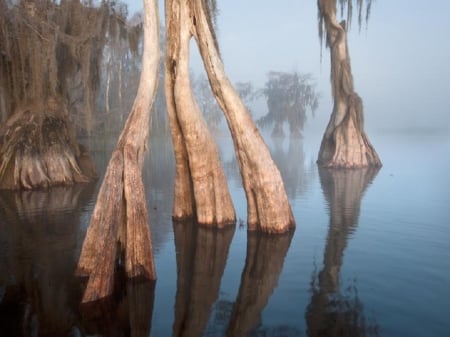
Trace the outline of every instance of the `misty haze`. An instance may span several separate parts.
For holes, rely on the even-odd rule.
[[[355,336],[447,337],[450,330],[448,317],[450,298],[450,94],[450,46],[441,39],[450,33],[450,3],[444,0],[434,2],[354,0],[244,1],[230,0],[56,1],[0,0],[0,336],[229,336]]]

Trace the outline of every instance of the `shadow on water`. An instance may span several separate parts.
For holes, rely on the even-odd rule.
[[[368,321],[365,316],[362,303],[359,297],[356,282],[343,291],[340,282],[340,272],[343,262],[344,252],[351,235],[356,231],[359,217],[361,200],[364,193],[379,171],[379,168],[370,168],[349,170],[329,169],[319,168],[319,176],[323,192],[329,206],[330,220],[323,261],[322,271],[312,274],[311,287],[312,296],[305,315],[307,324],[307,332],[309,337],[324,336],[346,336],[350,337],[371,336],[379,336],[379,327],[376,322]]]
[[[108,314],[99,319],[91,315],[89,311],[79,306],[84,285],[83,281],[73,276],[84,235],[83,218],[87,204],[91,202],[96,189],[96,184],[57,187],[43,191],[24,191],[20,192],[0,191],[0,336],[84,336],[94,334],[101,336],[148,336],[150,331],[151,314],[154,285],[129,283],[123,284],[125,288],[108,309]]]

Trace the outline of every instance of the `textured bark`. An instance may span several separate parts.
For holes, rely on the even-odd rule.
[[[219,294],[220,284],[227,260],[229,248],[234,232],[234,227],[217,230],[209,228],[200,227],[191,223],[175,223],[174,227],[175,243],[177,254],[177,288],[175,310],[175,319],[173,327],[173,337],[202,336],[210,315],[211,309]]]
[[[45,104],[37,103],[20,108],[7,120],[0,130],[0,189],[31,189],[46,188],[59,185],[70,185],[94,180],[97,176],[90,156],[82,146],[76,143],[74,135],[69,123],[67,110],[61,101],[51,97]]]
[[[216,144],[208,128],[193,94],[189,76],[189,45],[192,34],[192,23],[187,2],[184,0],[166,1],[167,46],[166,67],[166,96],[175,154],[177,160],[174,208],[173,217],[179,220],[195,216],[197,223],[204,225],[215,225],[219,227],[235,223],[235,213]]]
[[[194,32],[211,86],[220,106],[224,112],[232,135],[248,204],[248,229],[252,231],[257,230],[269,233],[285,233],[295,226],[295,223],[280,173],[273,161],[269,151],[246,108],[225,73],[219,54],[208,14],[204,6],[204,0],[194,0],[189,2],[191,13],[195,22]]]
[[[351,289],[356,293],[348,295],[340,286],[340,272],[343,262],[344,253],[349,239],[357,229],[361,200],[364,193],[375,177],[380,168],[374,167],[348,170],[320,168],[319,172],[322,189],[330,209],[330,220],[323,260],[323,267],[312,283],[312,297],[306,313],[306,319],[308,327],[308,336],[334,336],[338,335],[347,336],[377,335],[377,327],[367,323],[362,310],[362,305],[357,296],[357,289]]]
[[[269,298],[277,284],[279,276],[282,270],[284,259],[289,248],[291,240],[293,236],[293,231],[285,234],[277,236],[269,236],[257,233],[249,233],[247,241],[247,253],[245,265],[237,298],[232,311],[229,325],[227,331],[227,336],[250,336],[253,329],[257,327],[260,322],[260,315],[267,303]]]
[[[345,22],[338,23],[336,17],[336,0],[318,0],[319,13],[323,18],[327,34],[327,44],[330,49],[331,65],[331,80],[334,105],[330,120],[322,140],[318,158],[318,164],[325,167],[331,167],[354,168],[372,166],[381,166],[381,162],[375,150],[369,141],[364,129],[363,112],[363,104],[361,99],[354,90],[347,41]]]
[[[89,281],[82,302],[94,301],[108,296],[112,294],[118,240],[125,251],[125,269],[127,277],[132,278],[142,277],[147,279],[156,280],[156,274],[154,265],[148,216],[141,173],[147,141],[151,107],[155,98],[158,76],[159,54],[159,25],[157,3],[153,0],[144,0],[144,47],[141,77],[137,94],[131,113],[121,134],[108,166],[96,203],[83,246],[77,269],[77,275],[89,275]],[[119,233],[127,233],[119,237]]]

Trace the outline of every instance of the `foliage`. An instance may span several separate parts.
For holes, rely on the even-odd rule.
[[[262,127],[267,127],[274,124],[273,136],[284,136],[282,124],[286,122],[289,124],[291,136],[300,137],[307,117],[306,113],[309,107],[313,115],[318,106],[319,95],[315,91],[315,85],[311,83],[311,76],[307,74],[303,74],[271,71],[267,74],[268,78],[261,92],[266,98],[267,101],[268,113],[257,121],[258,125]]]
[[[354,13],[353,9],[356,4],[358,19],[358,25],[360,29],[362,27],[363,21],[368,22],[371,13],[372,5],[375,0],[339,0],[340,13],[341,17],[344,17],[344,13],[346,10],[346,19],[347,23],[346,28],[350,27]],[[321,45],[324,39],[324,35],[326,31],[325,26],[325,15],[326,11],[325,6],[330,6],[336,8],[336,0],[322,0],[318,2],[318,20],[319,36]],[[365,6],[365,15],[363,20],[363,14],[364,4]]]

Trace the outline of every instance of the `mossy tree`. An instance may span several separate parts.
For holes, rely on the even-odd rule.
[[[322,140],[318,158],[318,165],[326,167],[334,167],[351,168],[371,166],[381,166],[381,162],[375,150],[369,141],[364,129],[363,102],[359,95],[355,92],[348,48],[347,37],[347,26],[346,21],[338,22],[336,13],[337,9],[337,0],[318,0],[319,26],[319,33],[321,41],[326,31],[326,46],[330,49],[331,69],[331,82],[334,105],[329,122]],[[342,10],[346,5],[348,22],[352,18],[353,7],[353,0],[339,0]],[[361,26],[364,0],[357,0],[358,18]],[[366,0],[366,20],[370,13],[372,0]]]
[[[77,143],[75,135],[75,124],[87,132],[92,131],[94,105],[100,82],[100,72],[104,47],[108,43],[113,43],[110,37],[128,38],[125,25],[126,11],[118,9],[116,2],[103,1],[99,6],[93,6],[87,2],[76,0],[64,0],[59,2],[47,0],[39,1],[22,0],[20,1],[0,0],[0,107],[3,123],[0,129],[0,188],[13,189],[25,189],[44,188],[55,185],[63,185],[92,180],[95,176],[95,171],[87,150]],[[113,30],[123,30],[125,34],[115,34]]]

